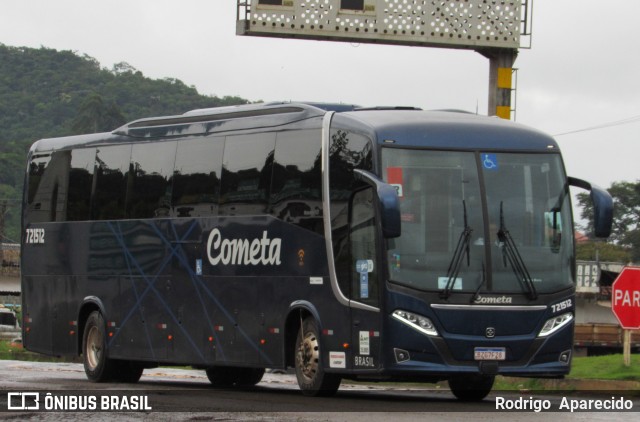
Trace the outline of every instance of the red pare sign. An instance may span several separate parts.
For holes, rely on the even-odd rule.
[[[612,285],[612,311],[620,323],[621,327],[625,329],[640,329],[640,267],[625,267],[618,276]]]

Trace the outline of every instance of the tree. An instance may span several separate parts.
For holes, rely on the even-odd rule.
[[[135,73],[139,71],[134,67],[128,63],[123,61],[124,62],[120,62],[113,65],[112,72],[117,75],[117,74],[128,73]]]
[[[124,124],[126,121],[122,113],[113,101],[109,106],[105,106],[103,99],[99,94],[93,93],[81,103],[78,114],[74,120],[72,127],[75,133],[81,134],[86,133],[94,133],[110,131]]]
[[[610,242],[623,247],[629,248],[632,262],[640,262],[640,180],[633,182],[613,182],[607,190],[613,198],[614,204],[612,233],[609,239]],[[581,217],[588,222],[585,229],[588,233],[593,233],[593,208],[588,194],[580,193],[578,196],[578,203],[582,208]]]
[[[0,184],[0,242],[5,243],[15,243],[19,242],[19,231],[21,202],[20,201],[21,195],[18,190],[11,186],[3,184]]]
[[[576,259],[581,260],[589,261],[618,262],[627,263],[631,261],[631,254],[628,248],[617,245],[596,240],[586,241],[576,244]]]
[[[30,147],[35,140],[85,133],[110,131],[128,122],[145,117],[181,114],[188,110],[248,103],[244,98],[228,96],[221,97],[199,94],[196,89],[172,78],[157,80],[146,78],[141,72],[126,62],[115,63],[112,70],[102,68],[96,59],[70,51],[58,51],[46,48],[11,47],[0,43],[0,148],[0,199],[10,200],[5,222],[5,236],[16,240],[20,239],[20,202],[15,199],[21,197],[25,160]],[[3,195],[3,189],[14,188],[16,192]]]

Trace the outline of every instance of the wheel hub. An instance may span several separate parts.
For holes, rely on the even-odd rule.
[[[87,360],[92,370],[96,368],[99,364],[102,351],[102,339],[100,335],[99,331],[97,327],[91,327],[91,328],[88,334],[87,345],[87,350],[85,351],[87,355]]]
[[[314,377],[317,371],[319,363],[319,350],[317,337],[312,333],[307,333],[300,345],[298,352],[298,362],[302,373],[306,378],[311,379]]]

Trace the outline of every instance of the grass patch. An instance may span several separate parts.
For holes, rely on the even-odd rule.
[[[628,367],[624,366],[622,353],[613,355],[586,357],[577,357],[573,359],[571,372],[568,377],[570,379],[588,379],[611,380],[640,381],[640,355],[636,354],[631,354],[631,365]]]
[[[534,378],[516,378],[500,376],[497,376],[493,388],[493,390],[503,391],[508,390],[514,390],[518,391],[522,390],[537,391],[541,391],[546,389],[545,381],[540,379]]]
[[[28,360],[23,358],[32,353],[27,351],[23,348],[21,343],[14,343],[10,340],[2,339],[0,342],[0,359],[5,360]]]
[[[0,360],[19,360],[24,361],[47,362],[81,362],[81,358],[60,358],[58,357],[45,355],[38,353],[31,352],[23,348],[22,343],[12,343],[11,340],[3,339],[0,342]]]
[[[511,390],[546,391],[555,389],[566,390],[571,390],[578,388],[576,383],[581,383],[586,380],[601,381],[633,381],[640,382],[640,355],[632,355],[631,366],[628,367],[624,366],[622,354],[615,354],[613,355],[586,357],[575,357],[572,361],[572,368],[570,374],[563,380],[549,380],[534,378],[523,378],[498,376],[494,385],[494,390]]]

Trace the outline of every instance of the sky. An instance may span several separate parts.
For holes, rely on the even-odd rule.
[[[416,106],[426,109],[460,109],[487,114],[489,62],[482,55],[469,50],[379,45],[235,36],[236,0],[18,0],[0,0],[0,43],[10,46],[41,47],[73,51],[93,57],[106,69],[124,60],[151,79],[177,78],[205,95],[238,96],[254,101],[298,100],[352,103],[369,106],[380,105]],[[520,49],[517,60],[516,121],[555,136],[562,150],[568,174],[608,188],[613,181],[640,181],[640,37],[637,30],[640,5],[638,0],[609,0],[605,2],[578,0],[534,0],[531,48]]]

